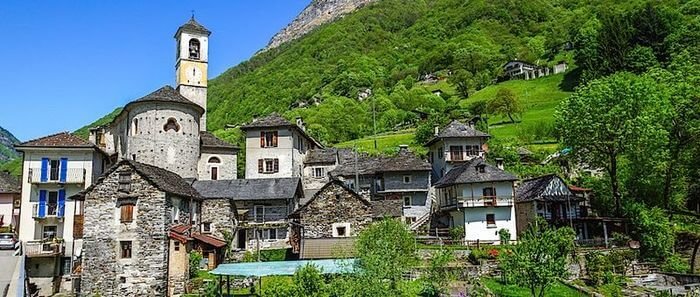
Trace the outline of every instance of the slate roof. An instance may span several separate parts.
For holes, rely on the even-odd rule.
[[[322,144],[309,135],[301,128],[297,125],[287,120],[277,113],[273,113],[269,115],[261,118],[255,119],[250,123],[241,126],[241,129],[245,131],[246,130],[260,128],[265,128],[286,127],[290,128],[295,129],[301,134],[309,140],[313,142],[317,147],[321,148],[325,147]]]
[[[362,197],[353,190],[349,188],[346,184],[341,181],[337,180],[332,180],[327,183],[320,189],[314,194],[314,196],[309,199],[302,204],[299,205],[301,206],[290,215],[297,214],[306,209],[306,207],[318,197],[324,190],[332,185],[337,185],[339,186],[348,192],[354,197],[362,202],[368,206],[372,206],[372,204],[368,201]]]
[[[194,16],[193,15],[189,21],[179,27],[175,35],[175,38],[182,31],[198,33],[205,34],[208,36],[212,33],[202,25],[197,22],[194,18]]]
[[[373,217],[378,218],[389,217],[394,218],[403,216],[403,200],[383,200],[379,201],[371,201],[372,207],[372,211]]]
[[[114,172],[119,167],[125,164],[127,164],[145,179],[149,181],[155,187],[164,192],[184,197],[191,197],[197,199],[202,199],[201,195],[195,190],[189,182],[175,173],[162,168],[126,159],[122,159],[105,172],[98,180],[96,183],[72,197],[73,198],[81,199],[96,186],[102,183],[104,177]]]
[[[546,195],[545,192],[550,184],[558,180],[565,184],[563,180],[554,174],[547,175],[525,180],[516,188],[515,198],[517,202],[536,201],[565,201],[569,198],[574,199],[573,195],[568,188],[565,188],[569,195],[557,196]]]
[[[68,147],[75,148],[94,148],[95,146],[87,141],[75,135],[68,132],[62,132],[50,135],[39,138],[25,142],[16,145],[17,148],[36,147],[49,147],[64,148]]]
[[[335,164],[338,157],[338,149],[332,148],[326,148],[322,149],[314,149],[307,151],[304,162],[304,164],[330,163]]]
[[[200,142],[202,147],[210,148],[233,149],[238,149],[238,146],[229,143],[217,137],[213,134],[209,132],[205,131],[200,131]]]
[[[145,96],[130,102],[125,107],[122,112],[122,113],[131,106],[135,104],[146,102],[151,102],[174,103],[183,104],[195,107],[199,110],[200,113],[204,113],[204,109],[200,106],[183,96],[176,90],[172,86],[166,85],[155,91]]]
[[[301,182],[300,178],[268,178],[264,179],[249,179],[194,181],[193,186],[201,195],[205,199],[220,199],[251,200],[286,199],[293,198],[297,193],[301,193]]]
[[[518,180],[516,176],[508,172],[499,169],[495,166],[489,164],[481,158],[475,158],[475,159],[453,168],[434,185],[437,187],[446,187],[451,185],[460,184],[487,182],[510,181]],[[478,168],[483,166],[485,172],[480,172]]]
[[[335,170],[331,171],[331,175],[340,176],[355,176],[356,167],[360,175],[370,175],[385,172],[429,171],[432,169],[430,164],[405,148],[401,148],[396,156],[371,156],[364,154],[358,156],[357,167],[353,158],[345,159]]]
[[[20,192],[20,184],[18,179],[10,174],[9,172],[0,172],[0,193],[19,194]]]
[[[425,146],[429,146],[441,139],[448,138],[453,138],[476,137],[486,138],[490,137],[490,135],[475,129],[457,120],[453,120],[453,121],[443,128],[439,130],[438,134],[427,143],[426,142]]]

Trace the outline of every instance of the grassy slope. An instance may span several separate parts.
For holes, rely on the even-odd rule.
[[[425,153],[425,148],[415,142],[414,137],[414,130],[412,129],[396,131],[395,133],[384,133],[376,136],[377,145],[377,149],[374,148],[374,143],[375,137],[367,137],[336,144],[335,147],[344,148],[357,148],[359,151],[371,153],[386,153],[390,154],[396,152],[399,145],[403,145],[404,144],[409,145],[410,149],[419,153]]]
[[[118,107],[120,108],[117,108],[107,115],[106,115],[92,123],[81,128],[75,131],[74,133],[78,136],[84,139],[87,139],[89,135],[89,129],[95,127],[108,124],[111,123],[114,118],[121,112],[122,108],[123,107]]]
[[[504,285],[495,279],[491,278],[482,279],[485,285],[495,294],[502,297],[527,297],[531,296],[528,288],[516,285]],[[559,283],[549,288],[545,295],[547,297],[582,297],[586,295],[563,284]]]

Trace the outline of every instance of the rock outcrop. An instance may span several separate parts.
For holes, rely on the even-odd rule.
[[[13,145],[19,143],[18,139],[8,131],[0,127],[0,163],[8,161],[18,157],[18,153],[14,149]]]
[[[273,36],[266,48],[263,51],[278,47],[282,44],[301,37],[315,28],[326,23],[331,22],[368,4],[378,0],[313,0],[292,22],[279,32]]]

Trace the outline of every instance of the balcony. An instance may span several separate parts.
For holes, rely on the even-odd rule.
[[[65,204],[57,204],[49,203],[42,207],[44,208],[43,217],[40,213],[41,208],[39,204],[32,204],[32,217],[36,219],[42,219],[52,217],[63,218],[65,211]]]
[[[30,168],[29,171],[28,182],[34,184],[82,184],[85,182],[86,170],[82,168],[68,168],[65,173],[65,178],[62,178],[61,173],[57,168],[53,168],[49,169],[44,179],[42,179],[42,172],[41,168]]]
[[[286,221],[288,214],[288,210],[287,206],[268,206],[262,207],[258,206],[251,209],[246,214],[243,220],[250,224],[258,224],[271,223],[282,222]]]
[[[470,150],[462,151],[456,150],[458,151],[448,151],[445,153],[445,157],[446,161],[451,162],[458,162],[469,161],[477,157],[483,156],[485,151],[481,150]]]
[[[35,241],[27,241],[24,246],[25,250],[24,251],[25,255],[29,257],[46,257],[61,256],[65,251],[65,246],[63,241],[43,240],[37,240]]]
[[[456,206],[465,208],[482,207],[506,207],[513,206],[513,197],[509,196],[492,196],[470,197],[459,196],[448,199],[443,207],[451,207]]]

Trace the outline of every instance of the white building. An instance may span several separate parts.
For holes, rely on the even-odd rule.
[[[21,198],[19,239],[25,243],[25,253],[27,260],[28,276],[36,278],[49,278],[60,275],[69,275],[76,256],[80,254],[82,246],[83,212],[82,204],[68,199],[72,195],[76,194],[91,185],[96,178],[103,172],[108,163],[107,156],[94,145],[70,133],[60,133],[22,143],[16,146],[17,150],[23,152],[23,168],[21,182]]]
[[[490,136],[487,134],[477,130],[471,125],[467,125],[455,120],[442,129],[436,127],[434,137],[427,143],[423,145],[429,149],[428,157],[429,161],[432,165],[432,180],[437,181],[453,168],[471,160],[475,158],[483,158],[488,149],[487,141]]]
[[[516,240],[516,216],[514,204],[514,183],[518,178],[513,175],[487,163],[482,158],[477,158],[454,168],[435,184],[438,200],[438,208],[441,213],[437,223],[450,227],[464,227],[465,235],[463,239],[467,242],[474,242],[478,241],[483,243],[500,242],[499,231],[505,229],[509,231],[511,240]]]

